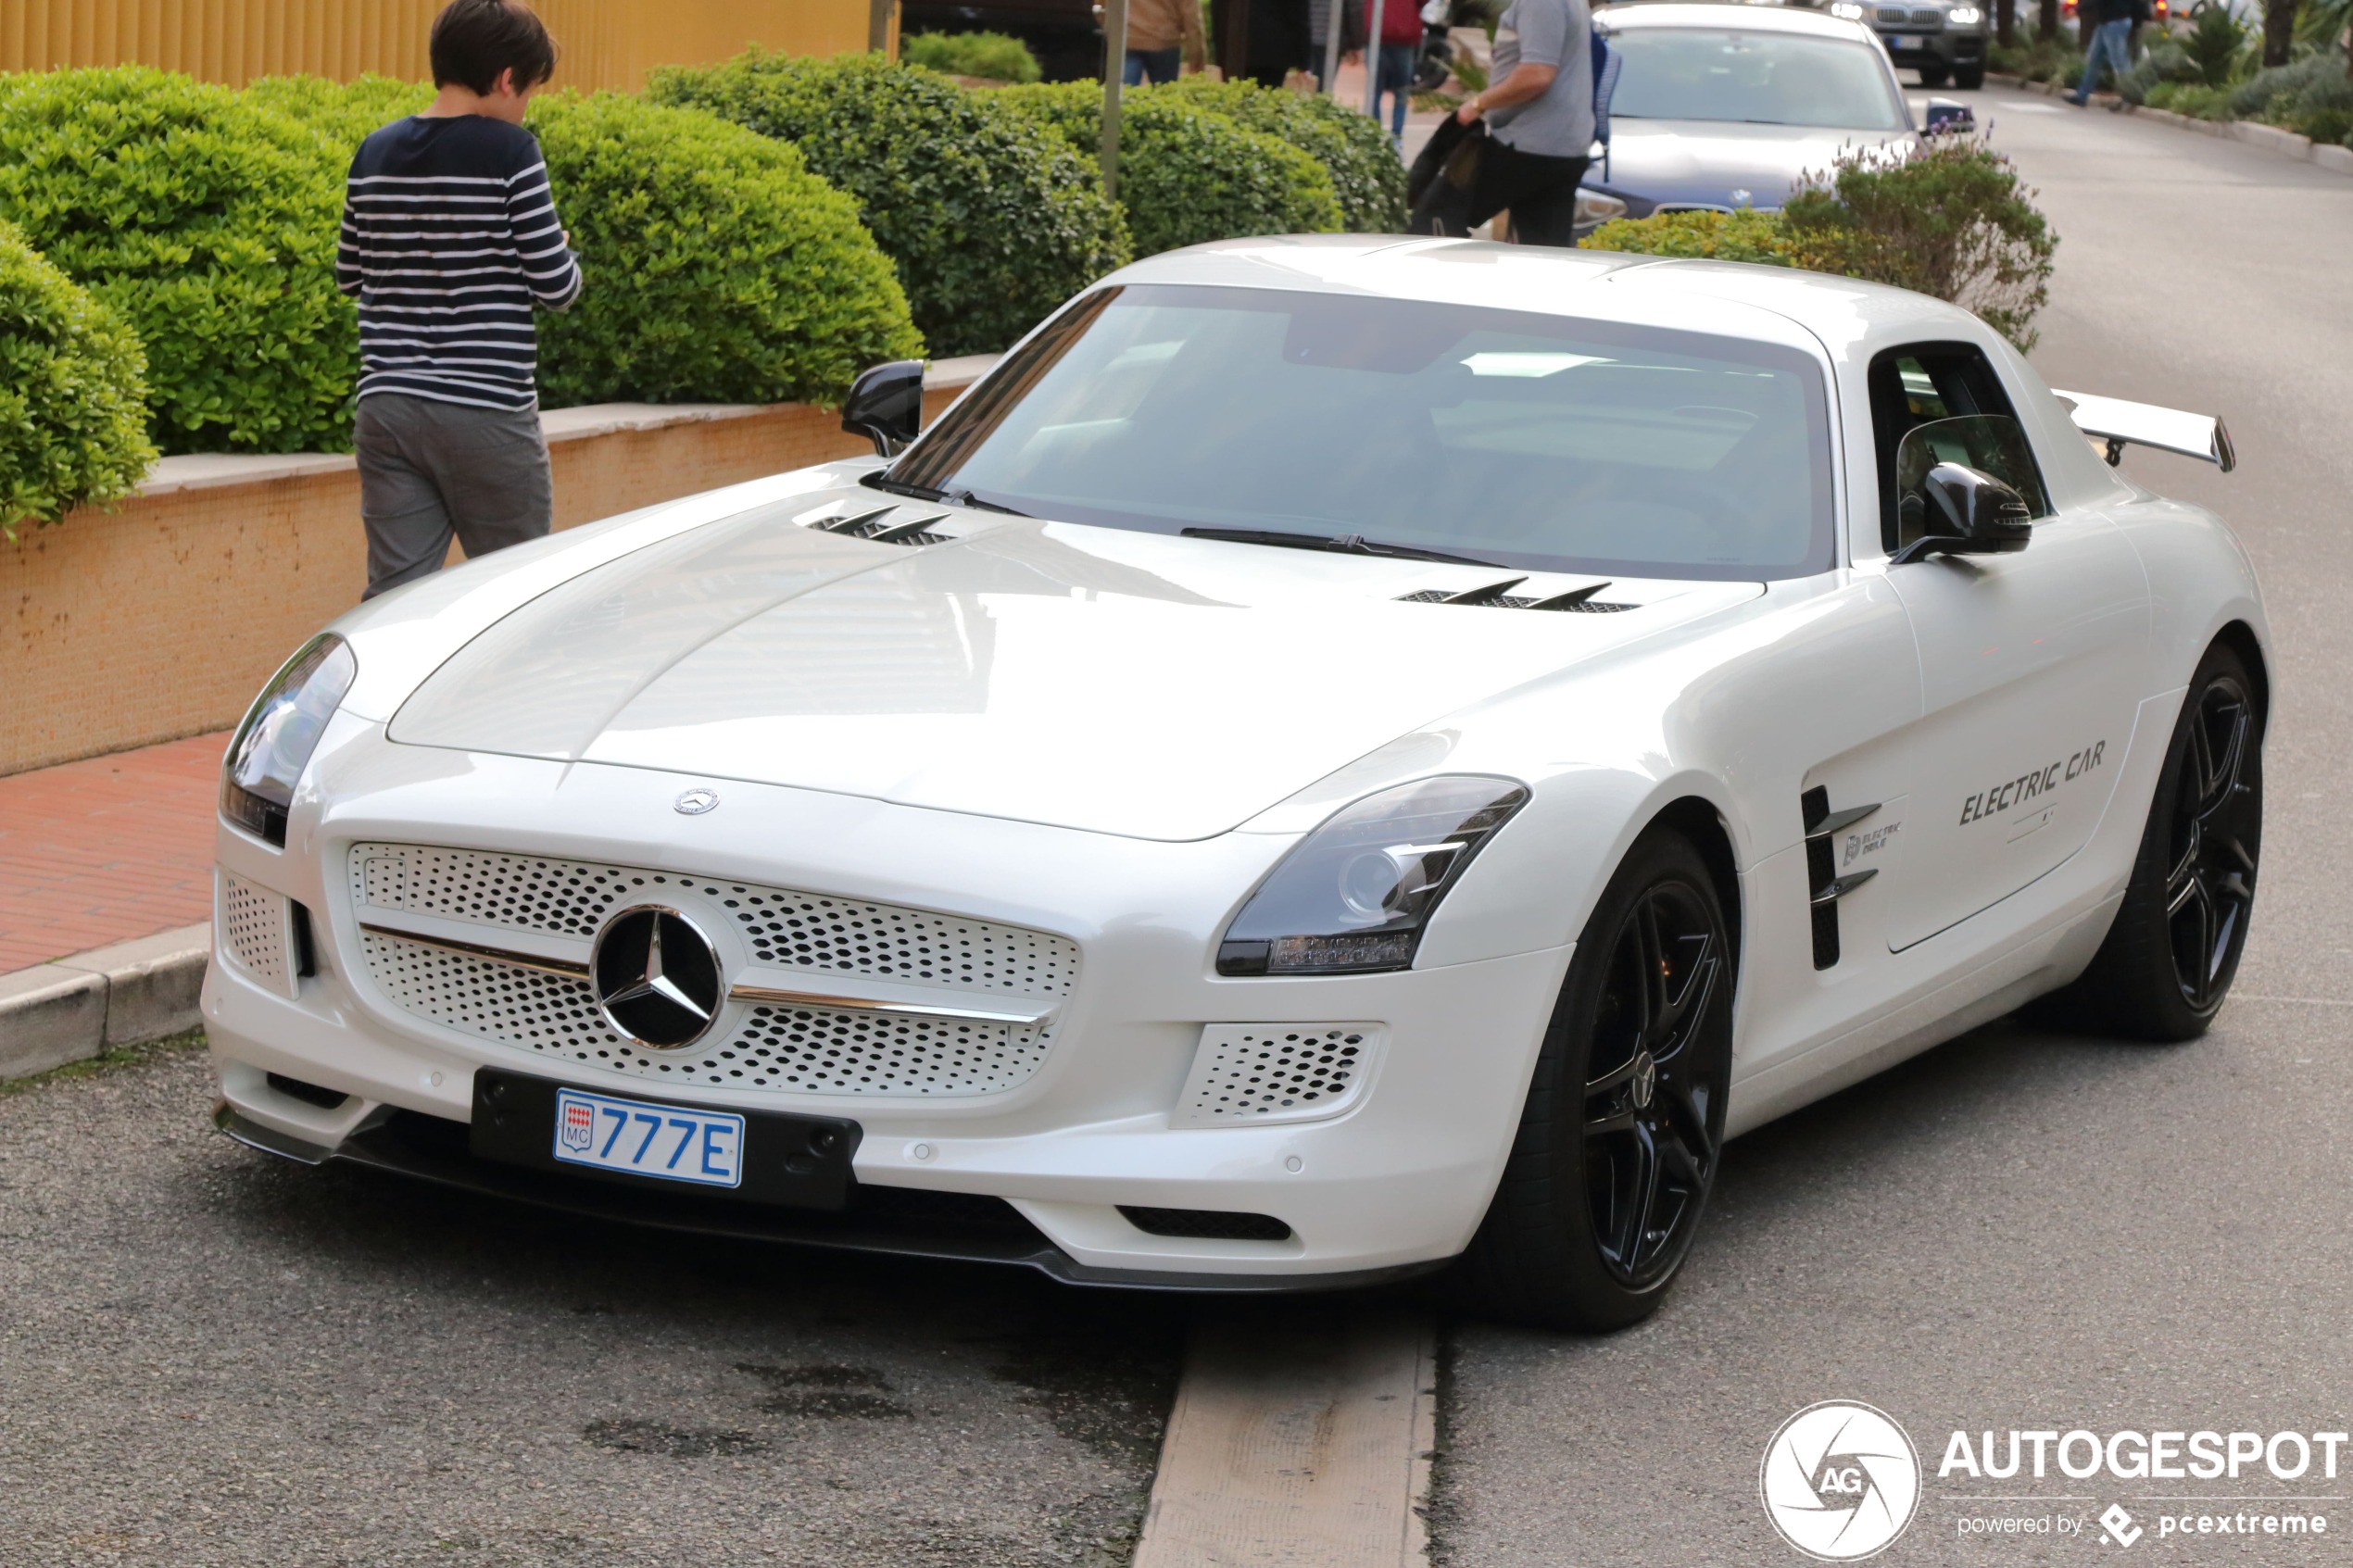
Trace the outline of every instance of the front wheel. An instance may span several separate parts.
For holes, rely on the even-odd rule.
[[[1688,839],[1656,831],[1638,842],[1611,881],[1582,934],[1541,1050],[1516,1136],[1495,1197],[1459,1269],[1476,1308],[1514,1320],[1592,1333],[1626,1327],[1654,1313],[1687,1255],[1718,1165],[1730,1073],[1734,958],[1715,880]]]
[[[1924,65],[1918,69],[1921,86],[1925,89],[1933,89],[1941,87],[1946,82],[1948,75],[1947,68],[1941,64]]]
[[[1954,84],[1958,90],[1974,92],[1982,89],[1986,69],[1982,65],[1959,69],[1955,72]]]
[[[2097,1033],[2153,1042],[2177,1042],[2204,1033],[2227,997],[2244,949],[2254,902],[2260,847],[2262,717],[2250,674],[2239,654],[2220,643],[2208,651],[2188,688],[2165,759],[2127,890],[2105,941],[2082,978],[2052,998],[2054,1012],[2064,1021]]]

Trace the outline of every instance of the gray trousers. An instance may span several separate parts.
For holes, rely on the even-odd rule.
[[[364,599],[439,571],[454,535],[470,559],[548,533],[551,525],[552,490],[547,449],[536,410],[511,412],[381,392],[360,398],[354,426],[363,518],[368,542],[368,583]]]

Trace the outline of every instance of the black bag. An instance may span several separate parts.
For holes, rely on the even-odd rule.
[[[1470,232],[1470,212],[1490,133],[1483,119],[1466,126],[1450,115],[1436,130],[1409,171],[1407,194],[1411,211],[1408,232],[1465,238]]]

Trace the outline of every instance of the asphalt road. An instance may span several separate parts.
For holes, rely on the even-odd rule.
[[[2062,238],[2036,363],[2055,385],[2223,413],[2243,458],[2235,475],[2165,456],[2128,455],[2127,470],[2155,488],[2210,504],[2233,520],[2260,567],[2280,645],[2261,890],[2238,994],[2205,1041],[2157,1050],[1996,1024],[1730,1146],[1711,1219],[1675,1297],[1655,1322],[1621,1336],[1580,1343],[1464,1323],[1453,1333],[1435,1538],[1453,1565],[1800,1563],[1770,1532],[1756,1497],[1759,1461],[1781,1421],[1818,1399],[1860,1399],[1892,1413],[1930,1453],[1924,1504],[1887,1563],[2079,1563],[2119,1553],[2090,1523],[2083,1537],[1960,1537],[1962,1516],[2090,1517],[2120,1500],[2145,1530],[2130,1559],[2203,1563],[2345,1562],[2353,1551],[2353,1477],[2280,1484],[1938,1480],[1933,1471],[1954,1429],[2343,1431],[2353,1425],[2353,1219],[2347,1206],[2353,1081],[2353,843],[2341,805],[2353,767],[2353,533],[2347,530],[2353,335],[2344,280],[2353,247],[2353,179],[2169,127],[1993,90],[1977,98]],[[2322,1539],[2160,1538],[2146,1494],[2320,1494],[2338,1533]],[[2034,1494],[2029,1503],[1966,1503],[1958,1494]]]
[[[440,1564],[638,1568],[757,1563],[943,1568],[1126,1562],[1148,1491],[1181,1342],[1169,1307],[1151,1298],[1070,1293],[1021,1273],[734,1248],[558,1218],[364,1173],[305,1170],[253,1154],[210,1130],[208,1069],[186,1047],[91,1078],[52,1081],[0,1098],[0,1565]]]

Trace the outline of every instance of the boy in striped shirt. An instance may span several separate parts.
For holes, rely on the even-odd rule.
[[[454,534],[470,558],[548,533],[552,488],[536,398],[535,307],[563,310],[580,295],[584,279],[555,210],[538,143],[521,124],[531,94],[553,74],[557,49],[545,26],[520,0],[450,0],[433,24],[429,54],[439,95],[424,111],[379,129],[361,144],[351,165],[337,260],[337,287],[357,297],[361,357],[355,433],[369,559],[367,598],[439,570]]]

